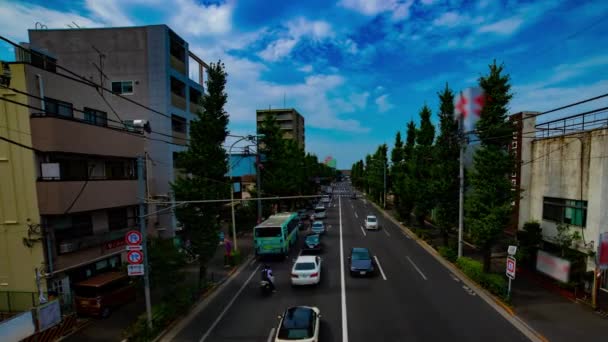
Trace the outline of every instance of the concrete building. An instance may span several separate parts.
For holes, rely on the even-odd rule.
[[[147,174],[147,196],[150,201],[167,202],[173,197],[170,185],[177,173],[174,169],[174,153],[185,150],[188,141],[189,123],[200,108],[198,104],[203,92],[205,63],[189,50],[189,44],[165,25],[153,25],[138,27],[79,29],[46,29],[29,31],[30,47],[42,51],[59,60],[59,65],[93,82],[100,84],[121,96],[105,92],[104,96],[111,108],[107,110],[107,116],[118,121],[140,119],[148,120],[152,129],[151,137],[145,143]],[[162,237],[175,237],[176,219],[170,210],[149,218],[147,225]],[[151,204],[148,209],[151,213],[167,206]],[[67,74],[64,69],[58,68],[57,72]]]
[[[1,265],[0,272],[8,275],[8,287],[13,291],[31,291],[38,285],[44,293],[47,288],[68,297],[73,283],[121,266],[125,249],[124,236],[127,231],[137,227],[138,208],[136,158],[144,155],[145,136],[142,131],[111,118],[112,108],[105,102],[111,94],[101,94],[96,88],[57,74],[53,59],[40,54],[30,54],[26,49],[18,49],[17,62],[11,64],[11,89],[2,89],[2,97],[14,99],[14,103],[3,102],[3,111],[11,114],[7,124],[9,130],[1,135],[15,138],[34,150],[23,149],[18,156],[14,146],[4,142],[2,151],[11,151],[7,158],[9,179],[2,177],[3,213],[3,222],[24,228],[11,230],[12,235],[4,235],[3,240],[9,245],[7,260],[14,260],[16,264]],[[39,269],[47,284],[36,284],[33,268]],[[15,200],[7,201],[11,195]]]
[[[521,148],[521,161],[519,182],[521,189],[521,197],[518,207],[518,225],[521,230],[524,223],[531,220],[540,222],[544,241],[555,244],[558,224],[568,224],[571,233],[578,232],[582,238],[572,245],[572,249],[579,251],[586,259],[586,272],[597,272],[595,257],[600,234],[608,231],[608,156],[606,152],[608,148],[608,115],[604,112],[593,112],[551,121],[535,125],[536,137],[525,134],[531,131],[534,119],[524,120],[524,137],[520,142]],[[598,303],[608,309],[608,273],[604,270],[601,279],[596,278],[599,297]]]
[[[283,134],[284,139],[294,140],[305,150],[305,122],[303,117],[295,108],[286,108],[284,109],[261,109],[256,110],[256,119],[258,130],[261,123],[263,122],[266,115],[273,115],[278,123]]]

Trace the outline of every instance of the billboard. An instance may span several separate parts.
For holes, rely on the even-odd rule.
[[[544,251],[539,250],[537,256],[536,265],[536,269],[540,272],[545,274],[555,279],[565,283],[569,282],[570,265],[569,261],[555,256]]]
[[[599,243],[598,242],[597,263],[599,267],[599,268],[603,270],[608,269],[608,232],[605,232],[600,234]]]

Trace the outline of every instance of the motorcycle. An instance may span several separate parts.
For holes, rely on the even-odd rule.
[[[267,280],[261,280],[259,284],[260,289],[262,293],[262,294],[267,295],[271,293],[272,293],[272,288],[270,282]]]

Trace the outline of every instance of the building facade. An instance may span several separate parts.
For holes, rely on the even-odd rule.
[[[174,167],[174,154],[185,150],[188,142],[189,123],[200,109],[199,101],[204,91],[204,70],[208,66],[189,49],[189,44],[164,24],[138,27],[86,29],[29,30],[30,47],[45,52],[58,60],[59,65],[90,81],[99,84],[121,96],[107,92],[103,94],[111,109],[107,111],[108,117],[120,121],[142,119],[148,121],[152,130],[150,138],[145,141],[147,190],[147,197],[150,202],[169,202],[173,197],[170,184],[178,174]],[[147,223],[154,233],[166,238],[175,237],[176,220],[172,211],[166,210],[159,214],[150,216]],[[151,212],[166,208],[166,204],[152,204],[147,209]],[[64,69],[57,69],[58,73],[65,73]]]
[[[572,116],[535,125],[536,135],[522,140],[522,148],[520,172],[520,184],[521,190],[518,208],[518,225],[521,230],[525,223],[532,220],[540,222],[544,242],[557,245],[558,225],[567,225],[569,234],[577,234],[580,238],[573,241],[571,248],[579,253],[585,261],[584,271],[598,275],[599,270],[595,260],[600,234],[608,231],[608,213],[605,209],[608,205],[608,157],[605,153],[608,149],[608,130],[605,125],[608,120],[608,114],[599,112]],[[599,305],[608,308],[608,272],[603,270],[600,278],[595,277],[589,287],[597,288]]]
[[[274,116],[283,134],[283,138],[296,141],[301,148],[305,149],[305,122],[303,117],[295,108],[287,108],[283,109],[270,109],[256,110],[256,121],[258,129],[266,116],[270,115]]]
[[[28,229],[12,230],[21,233],[10,236],[5,240],[14,246],[9,252],[9,260],[20,258],[17,265],[9,265],[8,272],[16,285],[13,291],[31,291],[33,286],[40,287],[41,292],[53,291],[69,302],[72,284],[98,274],[121,267],[124,258],[125,232],[137,228],[138,208],[136,159],[143,156],[146,137],[141,130],[112,118],[112,108],[106,101],[110,94],[103,94],[96,88],[57,73],[53,58],[18,48],[17,62],[11,64],[11,85],[2,92],[3,98],[15,98],[7,112],[18,114],[20,120],[9,123],[24,145],[31,146],[31,150],[23,148],[21,160],[12,155],[12,160],[21,163],[12,168],[13,178],[8,180],[16,191],[21,190],[27,195],[17,194],[16,206],[3,209],[3,217],[17,216],[17,225],[26,225]],[[29,256],[20,257],[18,249],[23,245],[28,248]],[[39,269],[42,281],[37,283],[33,268]],[[8,148],[14,151],[15,144]]]

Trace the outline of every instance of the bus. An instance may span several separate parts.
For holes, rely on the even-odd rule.
[[[298,213],[281,213],[270,216],[268,219],[258,225],[254,229],[254,245],[256,256],[267,255],[282,255],[286,257],[291,249],[296,245],[299,222]]]

